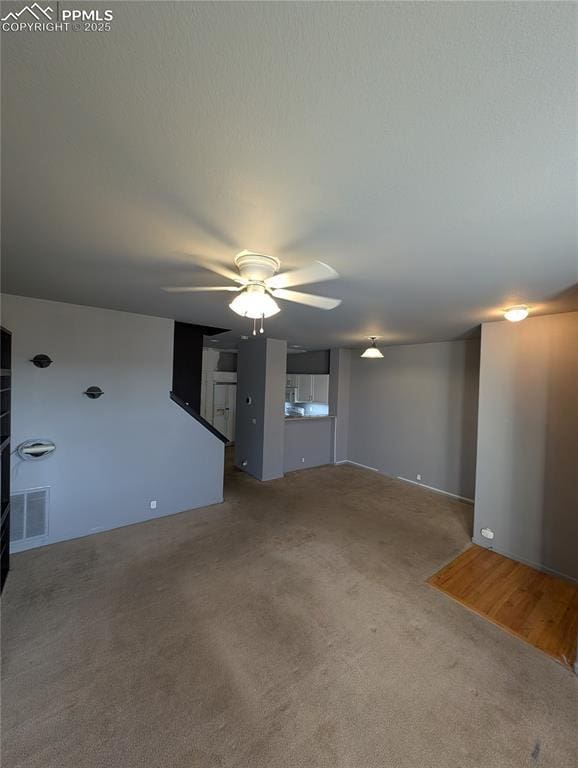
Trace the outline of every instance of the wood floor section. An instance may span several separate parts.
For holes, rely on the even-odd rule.
[[[565,666],[572,668],[576,658],[576,643],[578,631],[578,586],[537,570],[481,547],[474,545],[428,579],[428,584],[444,593],[481,616],[554,658]]]

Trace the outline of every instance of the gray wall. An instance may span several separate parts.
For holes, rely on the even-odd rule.
[[[237,372],[237,353],[229,351],[220,351],[218,356],[217,371],[222,372]]]
[[[58,449],[51,457],[34,464],[13,458],[12,491],[49,485],[50,491],[49,533],[46,544],[222,501],[224,445],[169,399],[172,373],[173,320],[6,295],[2,297],[2,323],[13,332],[13,382],[12,441],[14,447],[26,439],[38,437],[53,439]],[[29,361],[36,353],[47,353],[55,362],[47,369],[37,369]],[[105,394],[98,400],[90,400],[81,393],[90,385],[99,385]],[[157,510],[150,510],[150,500],[158,501]]]
[[[343,349],[331,349],[330,354],[329,406],[329,413],[335,417],[334,451],[334,458],[336,462],[345,461],[348,457],[349,425],[350,393],[351,367],[351,350]]]
[[[474,492],[479,356],[479,340],[382,347],[384,359],[361,359],[358,352],[352,353],[348,458],[394,477],[401,476],[416,482],[416,475],[421,473],[421,483],[465,498],[473,498]]]
[[[529,319],[517,324],[502,322],[484,324],[482,334],[474,542],[530,563],[578,579],[578,312]],[[485,527],[493,528],[496,536],[491,542],[481,536],[480,530]]]
[[[285,423],[284,472],[329,464],[333,464],[333,440],[334,420],[330,418],[312,418],[314,419],[294,420],[288,419]]]
[[[287,355],[287,373],[292,374],[329,374],[330,370],[330,354],[329,350],[318,350],[309,352],[293,353]]]
[[[238,357],[236,425],[235,438],[235,462],[237,466],[260,480],[268,480],[283,476],[284,428],[284,403],[286,368],[286,342],[274,339],[251,338],[240,344]],[[252,398],[249,405],[246,401],[248,397]]]

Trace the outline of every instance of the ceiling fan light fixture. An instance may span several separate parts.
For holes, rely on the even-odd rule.
[[[259,333],[264,334],[264,319],[275,315],[282,310],[274,299],[291,302],[323,310],[333,310],[341,304],[341,300],[287,289],[293,286],[321,282],[339,277],[338,273],[331,267],[323,262],[315,262],[308,266],[277,275],[282,263],[276,257],[245,250],[236,255],[234,260],[238,274],[219,263],[213,264],[202,258],[196,260],[199,266],[222,275],[238,285],[200,286],[176,286],[163,288],[170,293],[186,293],[231,291],[238,294],[229,304],[229,308],[240,316],[253,320],[253,335],[257,335],[257,321],[260,321]]]
[[[275,315],[280,312],[280,308],[273,298],[269,295],[263,287],[259,285],[249,285],[246,289],[239,293],[229,305],[230,309],[242,317],[247,317],[253,319],[258,319],[267,318]]]
[[[372,336],[373,337],[368,337],[371,342],[371,344],[361,355],[362,358],[372,358],[374,359],[383,358],[383,354],[376,346],[376,341],[378,337]]]
[[[529,312],[529,307],[522,305],[508,308],[504,311],[504,315],[505,319],[511,322],[519,322],[523,320],[528,316]]]

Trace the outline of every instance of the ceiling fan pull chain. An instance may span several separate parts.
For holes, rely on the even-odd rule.
[[[253,321],[253,334],[251,335],[257,335],[256,332],[256,318],[254,318]]]
[[[264,322],[264,315],[262,315],[261,318],[260,334],[263,334],[264,332],[263,324]]]

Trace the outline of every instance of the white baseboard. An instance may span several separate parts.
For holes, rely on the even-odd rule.
[[[341,460],[335,463],[338,464],[349,464],[375,472],[379,472],[379,470],[373,467],[368,466],[358,462],[347,459],[343,460]]]
[[[548,567],[540,563],[529,560],[499,547],[489,544],[487,540],[478,538],[474,536],[471,541],[478,546],[486,548],[512,560],[522,563],[537,570],[576,584],[578,584],[578,578],[573,577]]]
[[[10,554],[17,554],[35,548],[41,547],[51,543],[46,536],[42,536],[20,542],[10,542]]]
[[[398,475],[396,479],[430,490],[465,502],[470,504],[474,504],[474,499],[456,494],[416,481]]]
[[[402,476],[398,476],[391,479],[397,479],[435,492],[444,495],[457,499],[470,504],[474,504],[474,499],[456,494],[416,481],[411,480]],[[349,464],[373,471],[382,474],[386,477],[392,477],[381,472],[379,469],[348,459],[335,462],[335,464]]]

